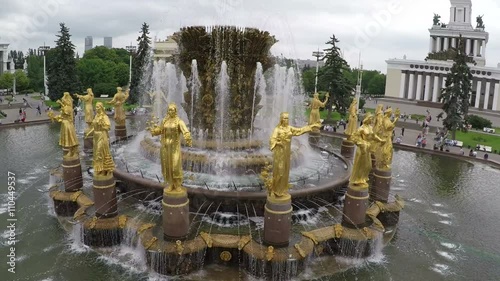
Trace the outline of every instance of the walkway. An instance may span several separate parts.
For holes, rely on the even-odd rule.
[[[19,109],[22,108],[26,110],[26,116],[25,125],[32,122],[36,123],[47,122],[50,120],[45,111],[47,107],[45,105],[41,100],[37,100],[32,98],[31,96],[17,95],[14,101],[11,102],[11,107],[8,106],[8,102],[5,98],[5,96],[2,96],[3,101],[0,105],[0,110],[8,115],[2,119],[0,119],[1,125],[14,124],[19,117]],[[38,115],[37,105],[41,105],[41,115]],[[25,98],[28,104],[26,107],[22,98]]]

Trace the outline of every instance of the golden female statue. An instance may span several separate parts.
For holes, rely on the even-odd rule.
[[[81,100],[84,104],[85,122],[90,129],[90,127],[94,118],[94,112],[93,105],[94,95],[91,88],[87,88],[87,95],[81,95],[75,94],[75,98],[76,97]]]
[[[115,166],[113,159],[111,155],[109,144],[109,136],[108,132],[111,126],[110,121],[107,115],[106,115],[103,103],[99,102],[96,105],[96,109],[97,113],[91,124],[91,129],[86,135],[86,137],[90,136],[93,132],[93,164],[94,172],[96,176],[102,176],[106,177],[113,173]]]
[[[163,176],[166,184],[169,184],[167,191],[173,191],[178,192],[182,191],[182,185],[181,187],[183,177],[181,153],[181,136],[182,134],[188,146],[192,145],[191,135],[186,125],[177,115],[177,108],[175,103],[169,104],[167,114],[160,125],[156,124],[152,124],[148,128],[152,135],[153,136],[161,135],[161,143],[160,156]]]
[[[53,121],[61,122],[59,145],[66,151],[64,155],[65,158],[73,158],[78,156],[78,145],[79,145],[74,125],[73,100],[68,92],[65,92],[62,98],[56,102],[61,105],[61,114],[55,117],[53,111],[49,111],[48,114],[49,118]]]
[[[364,189],[368,187],[367,179],[372,167],[371,161],[370,146],[374,141],[380,142],[384,142],[384,140],[375,135],[372,128],[373,116],[371,113],[368,113],[364,119],[362,125],[351,137],[351,141],[355,143],[357,146],[356,152],[353,164],[353,167],[349,182],[350,182],[350,185],[354,185]]]
[[[310,125],[300,128],[296,128],[289,125],[289,115],[286,111],[280,114],[280,122],[274,130],[270,140],[270,149],[273,153],[273,176],[272,187],[269,193],[271,197],[275,196],[279,197],[288,196],[290,163],[291,159],[291,140],[293,136],[299,136],[310,131],[314,128],[318,128],[322,125],[318,123]]]
[[[378,170],[387,170],[391,169],[392,160],[393,156],[393,150],[392,137],[393,131],[399,118],[400,113],[399,109],[396,109],[394,121],[391,121],[392,109],[388,108],[385,112],[382,121],[380,125],[380,131],[379,136],[385,141],[380,147],[377,151],[376,156],[376,166]]]
[[[327,92],[325,100],[326,101],[322,102],[319,99],[319,94],[315,93],[312,100],[311,101],[310,107],[311,109],[309,119],[309,125],[320,123],[321,123],[320,118],[320,114],[319,109],[325,107],[329,97],[329,95]]]
[[[125,126],[125,121],[126,117],[125,114],[124,105],[125,101],[129,98],[129,90],[127,90],[124,95],[121,87],[117,87],[117,92],[109,103],[109,104],[114,105],[115,109],[115,114],[114,116],[116,124],[117,125]]]
[[[348,124],[344,134],[346,134],[348,138],[349,141],[351,137],[356,131],[357,129],[358,116],[357,113],[358,112],[357,99],[355,98],[354,97],[349,108],[349,115]]]

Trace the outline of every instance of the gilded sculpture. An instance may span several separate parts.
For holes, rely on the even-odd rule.
[[[394,114],[395,114],[394,120],[391,121],[392,109],[388,108],[385,112],[380,127],[380,132],[376,133],[385,141],[380,145],[380,147],[375,155],[376,157],[376,166],[378,170],[387,170],[391,169],[392,160],[393,156],[393,150],[392,137],[394,129],[399,118],[400,112],[397,108]]]
[[[321,123],[320,116],[320,108],[324,108],[325,107],[327,102],[328,102],[329,95],[327,92],[324,103],[323,101],[322,103],[319,98],[319,93],[314,93],[312,101],[311,99],[310,107],[311,109],[309,119],[309,125],[320,123]]]
[[[322,125],[318,123],[299,128],[293,127],[289,125],[289,115],[286,111],[280,114],[280,122],[274,130],[270,140],[270,149],[273,153],[273,179],[271,188],[268,193],[272,197],[289,197],[288,191],[289,187],[289,176],[291,156],[291,141],[293,136],[299,136],[305,133],[312,131],[313,128],[318,128]]]
[[[382,133],[383,128],[382,128],[384,116],[384,112],[383,109],[384,105],[383,104],[379,104],[376,109],[375,111],[375,115],[372,127],[373,129],[374,134],[379,135],[379,137]],[[377,156],[377,152],[380,147],[380,143],[376,142],[373,142],[370,147],[371,153],[373,156]]]
[[[114,117],[116,124],[116,125],[125,126],[125,122],[126,118],[124,106],[125,102],[129,97],[129,90],[127,90],[124,94],[121,87],[117,87],[117,92],[109,103],[109,104],[114,105],[115,113]]]
[[[356,132],[357,128],[358,117],[357,112],[358,110],[357,99],[355,98],[354,97],[349,108],[349,118],[346,130],[345,130],[344,134],[347,135],[347,139],[350,140],[351,136]]]
[[[192,146],[192,140],[191,135],[186,125],[177,115],[177,106],[172,102],[168,107],[168,113],[160,124],[154,122],[148,126],[147,130],[151,132],[152,136],[156,136],[161,135],[161,145],[160,154],[162,173],[166,185],[168,185],[166,192],[179,192],[183,191],[182,184],[183,175],[181,153],[181,135],[183,136],[188,146]]]
[[[70,159],[78,156],[78,145],[79,145],[74,124],[73,100],[68,92],[65,92],[60,100],[55,101],[61,105],[61,115],[54,116],[54,111],[48,111],[48,116],[52,121],[56,121],[61,123],[59,145],[63,147],[64,154],[64,158]]]
[[[370,146],[374,141],[382,143],[386,141],[374,134],[372,127],[373,119],[373,115],[369,112],[364,119],[362,125],[351,137],[351,141],[357,145],[352,171],[349,182],[351,186],[356,186],[360,188],[368,188],[368,183],[367,183],[369,174],[372,168],[371,159]]]
[[[106,115],[103,103],[99,102],[96,105],[96,109],[97,113],[95,117],[92,122],[90,131],[84,137],[88,137],[93,134],[93,161],[94,175],[106,177],[112,174],[114,170],[115,166],[110,150],[109,143],[109,131],[111,127],[110,121],[107,115]]]
[[[87,88],[87,95],[83,95],[75,94],[74,96],[83,102],[84,102],[84,106],[85,122],[87,126],[86,130],[90,130],[91,125],[94,119],[94,110],[93,105],[94,95],[91,88]]]

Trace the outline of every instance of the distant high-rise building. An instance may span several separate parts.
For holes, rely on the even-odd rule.
[[[104,46],[108,48],[112,48],[112,37],[104,37]]]
[[[93,48],[93,37],[91,36],[87,36],[85,39],[85,52]]]

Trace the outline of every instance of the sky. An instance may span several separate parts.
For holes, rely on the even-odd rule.
[[[360,52],[364,69],[376,69],[386,73],[386,59],[393,58],[424,59],[428,53],[429,43],[429,33],[434,13],[440,14],[442,22],[449,23],[450,0],[352,0],[348,1],[328,0],[144,0],[108,0],[0,0],[0,43],[10,43],[9,48],[24,51],[44,45],[54,46],[60,22],[64,22],[70,29],[72,40],[79,54],[83,54],[85,37],[91,35],[94,39],[94,45],[103,45],[103,36],[113,36],[113,47],[124,47],[131,44],[135,45],[142,23],[149,23],[152,38],[163,39],[184,26],[195,25],[234,25],[244,27],[254,27],[269,31],[280,41],[270,50],[276,55],[282,55],[288,58],[313,59],[312,52],[326,48],[325,44],[333,34],[340,40],[339,46],[342,50],[345,58],[351,66],[357,67]],[[495,18],[500,12],[500,1],[492,0],[472,0],[473,27],[477,15],[484,15],[483,20],[490,37],[487,49],[487,66],[496,67],[500,60],[500,52],[494,52],[500,49],[500,18]]]

